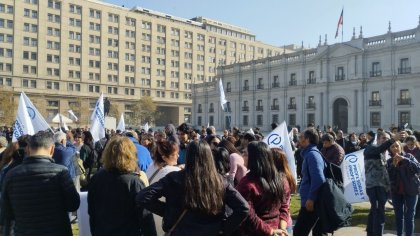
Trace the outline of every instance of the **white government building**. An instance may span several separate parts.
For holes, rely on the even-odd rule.
[[[306,127],[310,122],[323,128],[328,125],[342,129],[346,132],[357,132],[373,130],[380,127],[387,128],[406,124],[415,129],[420,129],[420,48],[420,20],[417,28],[398,32],[392,32],[390,23],[387,34],[364,38],[361,27],[358,37],[354,31],[350,41],[328,45],[326,37],[323,44],[320,39],[317,48],[303,49],[294,52],[247,62],[241,62],[218,68],[217,78],[221,78],[228,103],[226,109],[221,109],[218,81],[195,85],[193,93],[193,124],[200,126],[214,125],[218,130],[236,126],[242,129],[257,127],[266,132],[271,130],[271,123],[286,121],[288,125]]]

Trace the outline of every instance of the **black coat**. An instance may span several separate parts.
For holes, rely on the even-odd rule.
[[[53,159],[43,156],[35,156],[25,158],[22,164],[13,169],[7,174],[3,184],[1,214],[2,222],[6,222],[10,220],[15,220],[15,235],[42,236],[63,236],[72,235],[72,231],[69,218],[68,212],[76,211],[80,204],[80,198],[66,167],[53,163]]]
[[[226,183],[225,199],[224,200],[226,206],[230,208],[230,216],[226,218],[225,212],[221,212],[219,215],[213,216],[189,209],[172,233],[171,236],[184,235],[192,235],[209,236],[218,235],[221,231],[228,234],[234,231],[246,217],[249,211],[249,207],[245,199],[231,185]],[[163,231],[168,232],[182,214],[185,197],[185,171],[178,171],[170,173],[155,183],[140,192],[137,197],[137,204],[146,208],[158,215],[163,216]],[[158,199],[163,196],[167,202],[163,202]]]
[[[103,169],[92,177],[88,190],[88,211],[90,218],[90,225],[92,236],[142,236],[156,236],[156,231],[153,216],[151,213],[136,207],[135,200],[137,193],[145,187],[138,174],[132,173],[120,173],[117,171],[108,171]]]

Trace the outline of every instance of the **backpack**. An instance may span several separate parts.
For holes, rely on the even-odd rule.
[[[351,204],[347,202],[344,195],[343,180],[341,169],[340,167],[332,163],[329,163],[324,157],[320,151],[315,151],[321,155],[324,161],[324,174],[327,181],[320,187],[316,204],[316,211],[318,215],[322,225],[322,233],[332,233],[338,229],[342,227],[350,226],[352,217],[353,209]]]

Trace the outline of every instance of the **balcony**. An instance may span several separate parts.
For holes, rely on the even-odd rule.
[[[256,106],[256,111],[263,111],[263,106]]]
[[[225,109],[224,107],[224,112],[231,112],[231,108],[230,107],[226,107]]]
[[[310,78],[307,80],[307,84],[316,84],[316,78]]]
[[[400,67],[402,68],[398,68],[398,74],[410,74],[411,72],[411,67]]]
[[[288,109],[291,110],[296,110],[296,104],[288,104]]]
[[[272,105],[271,108],[271,110],[278,111],[279,111],[279,105]]]
[[[209,113],[213,113],[214,112],[214,108],[210,108],[209,111]]]
[[[400,105],[411,105],[411,98],[401,98],[397,99],[397,104]]]
[[[231,88],[230,87],[226,89],[226,92],[231,92]]]
[[[198,109],[197,113],[202,113],[202,109]]]
[[[262,84],[258,84],[257,87],[257,89],[264,89],[264,85]]]
[[[381,70],[377,70],[375,71],[370,71],[370,77],[378,77],[382,76],[382,71]]]
[[[249,107],[248,106],[244,106],[243,108],[242,106],[242,111],[244,111],[248,112],[249,111]]]
[[[377,106],[381,106],[381,100],[369,100],[369,106],[373,107]]]
[[[290,80],[289,82],[289,86],[297,86],[297,80]]]
[[[272,88],[276,88],[280,87],[279,84],[280,86],[279,82],[275,82],[272,84]]]
[[[335,77],[335,81],[340,81],[345,80],[345,74],[340,74],[342,75],[336,75]]]
[[[243,87],[243,91],[249,91],[249,86],[247,85]]]
[[[308,102],[310,103],[306,103],[306,109],[315,109],[316,107],[316,106],[315,102]]]

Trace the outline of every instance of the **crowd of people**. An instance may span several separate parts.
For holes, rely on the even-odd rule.
[[[108,130],[105,138],[95,142],[88,129],[79,128],[70,130],[41,131],[33,135],[23,135],[15,143],[10,140],[14,131],[7,127],[0,131],[0,181],[1,195],[0,224],[3,235],[72,235],[71,224],[78,221],[76,212],[80,204],[79,191],[88,191],[89,224],[92,235],[239,235],[308,235],[311,231],[314,236],[325,235],[323,225],[329,223],[319,217],[319,191],[326,181],[325,162],[340,166],[346,154],[363,150],[365,159],[366,190],[371,206],[366,230],[368,235],[382,235],[385,221],[385,205],[388,199],[392,199],[398,235],[412,235],[420,186],[420,147],[419,143],[420,133],[392,128],[389,132],[382,129],[359,134],[350,133],[346,138],[342,130],[333,130],[330,126],[322,130],[311,124],[304,130],[292,128],[289,136],[295,157],[289,157],[281,148],[271,148],[263,141],[264,135],[257,129],[242,131],[235,127],[219,136],[213,126],[196,130],[184,123],[177,127],[169,123],[164,130]],[[300,196],[300,210],[293,227],[290,210],[291,196],[298,192]],[[297,180],[288,163],[291,158],[295,160],[297,168]],[[420,211],[418,206],[416,215],[420,217]],[[277,124],[272,124],[273,131]]]

